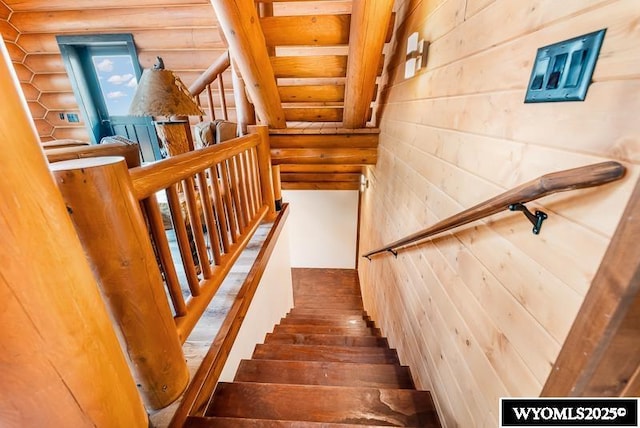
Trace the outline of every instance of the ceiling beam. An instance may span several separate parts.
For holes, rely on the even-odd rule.
[[[344,128],[361,128],[365,126],[368,118],[370,106],[372,100],[382,52],[392,14],[393,0],[354,0],[351,19],[349,50],[346,83],[344,122]]]
[[[228,43],[231,55],[246,84],[247,91],[254,105],[261,122],[267,124],[272,128],[286,128],[286,122],[273,71],[268,54],[264,35],[261,28],[254,2],[250,0],[211,0],[220,24]]]

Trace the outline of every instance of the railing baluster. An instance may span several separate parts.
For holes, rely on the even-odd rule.
[[[221,72],[217,77],[218,85],[219,97],[220,99],[223,118],[224,120],[228,120],[228,116],[226,99],[224,89],[224,87],[223,76]]]
[[[214,206],[218,221],[220,225],[219,229],[224,253],[228,253],[230,246],[229,238],[230,228],[222,196],[222,192],[220,188],[220,181],[219,176],[220,172],[219,165],[209,168],[209,174],[214,195],[215,206]]]
[[[244,203],[243,208],[247,213],[247,217],[251,216],[252,207],[251,204],[251,197],[248,186],[247,173],[247,169],[245,152],[240,153],[237,157],[239,179],[239,183],[241,187],[242,195],[244,195]]]
[[[247,185],[249,193],[249,197],[252,217],[256,213],[259,207],[259,201],[256,196],[256,191],[254,179],[254,167],[252,154],[252,150],[250,149],[245,152],[246,163],[245,161],[247,170],[246,175]]]
[[[212,94],[211,86],[209,83],[206,87],[207,96],[209,109],[209,116],[211,121],[212,121],[216,119],[215,114],[215,107]]]
[[[249,223],[249,219],[247,199],[246,190],[242,178],[242,153],[241,153],[231,159],[233,165],[232,172],[234,176],[234,180],[239,198],[239,210],[242,221],[243,226],[242,230],[245,230]]]
[[[222,223],[217,223],[214,213],[214,209],[209,191],[210,188],[206,176],[206,171],[202,171],[198,176],[200,198],[205,216],[205,221],[207,228],[207,232],[210,238],[212,255],[215,265],[221,265],[221,250],[218,227]]]
[[[193,240],[195,241],[200,267],[204,278],[207,279],[211,276],[211,270],[209,258],[204,238],[201,217],[201,211],[199,207],[195,191],[195,184],[193,178],[190,177],[185,180],[185,193]]]
[[[142,201],[143,206],[149,222],[150,229],[164,275],[164,279],[173,305],[174,311],[177,316],[184,316],[187,312],[185,301],[184,299],[166,234],[164,228],[164,224],[155,193]]]
[[[256,149],[255,147],[250,150],[251,166],[252,178],[257,206],[260,207],[262,204],[262,196],[260,187],[259,182],[259,175],[257,153]]]
[[[201,108],[201,106],[200,95],[199,94],[195,96],[195,98],[197,106]],[[204,118],[203,116],[199,116],[199,122],[202,122]]]
[[[191,248],[186,225],[182,213],[181,203],[176,189],[177,185],[175,184],[170,186],[166,190],[168,202],[172,216],[174,229],[179,247],[184,269],[187,279],[189,288],[193,297],[200,294],[199,280],[195,268],[195,263],[192,255]]]
[[[230,180],[232,188],[232,196],[236,210],[236,214],[238,222],[239,228],[240,233],[246,229],[247,223],[246,212],[242,209],[243,205],[240,194],[240,189],[238,184],[239,178],[236,161],[237,155],[228,160],[228,164],[230,172]]]
[[[231,236],[234,243],[238,241],[238,232],[239,230],[238,219],[235,212],[233,201],[233,192],[230,183],[231,177],[227,163],[227,160],[220,162],[221,172],[222,172],[221,177],[223,191],[223,195],[225,202],[225,208],[229,219]]]

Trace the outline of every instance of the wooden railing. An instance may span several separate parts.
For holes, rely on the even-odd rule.
[[[229,120],[229,116],[225,91],[225,86],[223,78],[223,74],[226,70],[231,69],[234,105],[236,116],[235,121],[238,124],[240,136],[246,134],[248,126],[256,124],[256,116],[254,107],[249,100],[246,93],[244,81],[239,75],[237,71],[232,65],[229,51],[226,51],[190,86],[189,91],[195,97],[197,105],[202,107],[202,96],[206,101],[206,106],[209,113],[208,119],[212,121],[216,119],[215,105],[212,86],[216,83],[219,97],[220,108],[223,120]],[[202,123],[205,117],[199,117]]]
[[[230,67],[230,60],[229,50],[219,56],[216,60],[189,88],[190,93],[195,97],[198,106],[202,107],[201,95],[205,94],[206,104],[209,114],[209,120],[216,120],[215,109],[215,105],[213,95],[212,84],[217,81],[218,96],[219,94],[220,109],[222,113],[222,119],[228,120],[228,114],[223,77],[223,73]]]
[[[270,168],[270,163],[258,160],[258,147],[262,139],[256,134],[251,134],[196,152],[191,152],[145,167],[136,168],[130,171],[134,192],[142,204],[146,213],[150,230],[171,299],[179,338],[184,342],[236,260],[261,222],[269,212],[273,213],[273,192],[270,185],[263,189],[259,168]],[[181,262],[177,264],[170,249],[160,206],[156,193],[162,191],[166,192],[167,203],[180,252]],[[188,292],[180,288],[179,274],[185,277],[188,284]]]
[[[388,252],[395,254],[397,250],[410,244],[430,238],[438,234],[486,217],[507,209],[523,211],[534,224],[534,234],[539,232],[542,221],[547,215],[538,211],[535,215],[529,212],[522,204],[555,193],[584,188],[599,186],[623,178],[626,168],[617,162],[605,162],[596,164],[547,174],[519,186],[445,219],[427,228],[364,254],[363,257],[369,258],[377,254]]]
[[[99,281],[108,307],[124,341],[136,382],[148,408],[155,409],[164,407],[176,399],[188,384],[188,372],[181,346],[198,321],[262,220],[275,215],[267,128],[254,126],[251,134],[203,149],[182,154],[145,166],[129,169],[121,157],[79,159],[52,164],[52,169],[91,264]],[[179,251],[171,251],[170,242],[174,240]]]

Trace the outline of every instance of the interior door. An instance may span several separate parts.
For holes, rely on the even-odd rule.
[[[94,143],[98,143],[106,136],[119,135],[139,143],[143,161],[151,161],[160,158],[159,146],[153,123],[150,117],[134,117],[127,114],[129,106],[132,100],[142,71],[139,64],[131,35],[119,35],[71,36],[58,36],[58,41],[73,88],[80,108],[83,113]]]

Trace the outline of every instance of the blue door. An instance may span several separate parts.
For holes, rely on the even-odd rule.
[[[57,40],[74,90],[75,95],[94,143],[98,143],[106,136],[120,135],[139,144],[142,161],[152,161],[160,158],[159,146],[153,123],[150,117],[134,117],[127,114],[142,71],[138,61],[132,36],[128,34],[79,36],[58,36]]]

